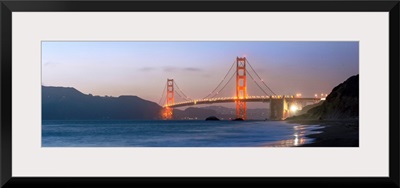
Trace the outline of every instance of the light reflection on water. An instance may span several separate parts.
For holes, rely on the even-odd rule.
[[[322,132],[313,130],[317,128],[317,127],[314,125],[310,126],[308,125],[296,125],[292,127],[295,131],[295,132],[292,139],[283,140],[272,143],[265,145],[267,147],[289,147],[300,146],[305,144],[312,143],[314,139],[308,138],[306,137],[307,133],[307,130],[312,130],[312,134],[318,134]],[[322,128],[323,127],[318,127],[318,128]]]

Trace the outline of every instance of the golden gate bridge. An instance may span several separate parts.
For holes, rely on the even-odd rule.
[[[322,93],[320,98],[317,94],[313,97],[301,97],[301,95],[278,95],[274,92],[272,90],[256,72],[249,62],[246,57],[237,57],[236,59],[222,80],[213,91],[206,96],[200,99],[191,99],[182,91],[173,79],[168,79],[163,91],[159,104],[163,106],[163,110],[162,115],[163,119],[173,119],[173,108],[204,104],[225,103],[236,103],[236,118],[247,119],[247,102],[262,102],[270,104],[270,120],[281,120],[285,119],[290,115],[290,111],[289,107],[293,104],[297,104],[300,103],[304,105],[307,102],[316,103],[324,99]],[[215,97],[222,92],[234,77],[236,77],[235,96],[231,97]],[[263,93],[263,95],[249,96],[248,94],[247,75]],[[225,84],[223,84],[228,77],[230,72],[236,66],[236,69]],[[175,94],[185,101],[180,102],[175,102]],[[246,65],[256,74],[252,76],[248,70]],[[165,103],[161,104],[164,98],[165,96]]]

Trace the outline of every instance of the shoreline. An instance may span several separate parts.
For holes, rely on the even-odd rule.
[[[294,134],[295,137],[290,139],[278,140],[279,141],[269,142],[267,143],[262,145],[262,147],[299,147],[306,144],[312,144],[315,140],[314,138],[307,137],[307,135],[316,134],[322,133],[321,129],[324,128],[319,126],[321,125],[315,124],[308,124],[310,125],[298,124],[291,123],[285,122],[288,124],[294,124],[295,128],[295,130],[297,130]],[[312,128],[308,130],[307,131],[308,128]],[[310,142],[311,139],[311,143]]]
[[[314,143],[304,144],[295,147],[359,147],[359,120],[350,120],[288,120],[285,122],[304,125],[318,125],[322,128],[320,128],[315,131],[319,131],[322,133],[312,134],[306,135],[305,137],[314,139]]]

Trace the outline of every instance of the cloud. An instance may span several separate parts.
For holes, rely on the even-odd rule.
[[[177,67],[167,66],[162,69],[166,72],[175,72],[178,68]]]
[[[188,67],[183,69],[186,71],[202,71],[202,69],[193,67]]]
[[[155,70],[157,68],[151,67],[145,67],[138,69],[141,71],[145,71],[146,72]]]
[[[174,72],[178,71],[189,72],[187,71],[195,72],[202,71],[202,69],[193,67],[188,67],[182,68],[171,66],[167,66],[162,69],[166,72]]]

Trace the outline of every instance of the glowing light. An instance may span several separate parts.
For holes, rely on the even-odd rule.
[[[295,105],[292,105],[290,108],[290,109],[292,112],[296,112],[298,109],[299,108]]]
[[[299,139],[297,134],[293,135],[295,136],[294,142],[294,146],[298,146],[299,144]]]

